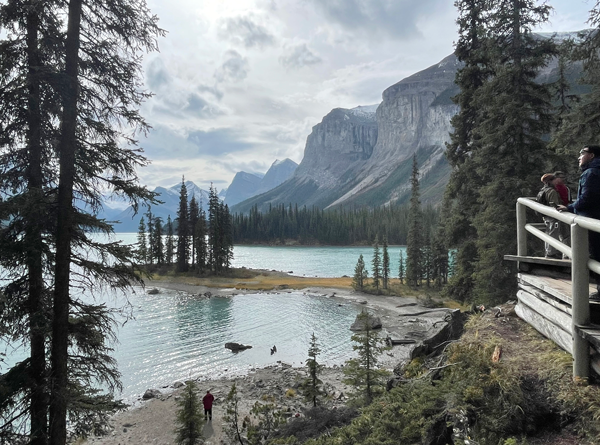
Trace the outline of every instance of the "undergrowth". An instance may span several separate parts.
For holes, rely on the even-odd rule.
[[[307,441],[306,445],[388,445],[421,443],[435,445],[448,444],[513,445],[529,443],[541,434],[559,435],[562,429],[577,437],[577,443],[600,444],[600,394],[598,386],[572,383],[572,357],[560,350],[551,342],[543,338],[528,325],[513,316],[495,318],[492,314],[472,315],[462,337],[445,349],[443,359],[429,360],[423,357],[417,359],[403,369],[402,383],[377,399],[349,424]],[[278,443],[302,443],[290,428],[291,435]],[[498,362],[491,358],[501,352]]]

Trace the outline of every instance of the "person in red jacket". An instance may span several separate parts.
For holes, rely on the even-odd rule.
[[[206,421],[207,419],[207,415],[209,420],[212,420],[212,407],[214,399],[214,397],[210,392],[208,389],[206,393],[202,400],[204,408],[205,418]]]

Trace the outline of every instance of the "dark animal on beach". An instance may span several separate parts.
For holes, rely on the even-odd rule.
[[[275,345],[271,348],[270,352],[272,356],[276,351],[277,353],[277,349]]]

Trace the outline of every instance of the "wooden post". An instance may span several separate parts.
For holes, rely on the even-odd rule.
[[[526,206],[518,202],[517,201],[516,208],[517,230],[517,256],[527,256],[527,232],[525,228],[526,222]]]
[[[589,298],[589,273],[587,264],[589,259],[588,236],[588,231],[576,224],[571,224],[572,260],[572,324],[573,346],[573,378],[587,380],[589,376],[589,368],[590,358],[588,341],[580,336],[577,327],[589,325],[590,321]]]

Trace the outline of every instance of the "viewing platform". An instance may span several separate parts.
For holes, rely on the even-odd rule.
[[[600,274],[600,263],[589,258],[588,237],[589,229],[600,233],[600,221],[590,218],[581,217],[567,212],[558,212],[553,208],[537,203],[533,198],[519,198],[517,205],[517,238],[518,250],[517,255],[505,255],[504,260],[517,262],[518,272],[517,277],[518,283],[516,314],[573,356],[573,378],[587,379],[591,369],[600,376],[600,302],[590,301],[589,295],[597,290],[595,277]],[[544,224],[526,222],[527,208],[531,208],[540,214],[548,216],[570,226],[571,238],[571,246],[566,245],[544,233]],[[551,245],[570,259],[552,259],[527,255],[528,233]]]

